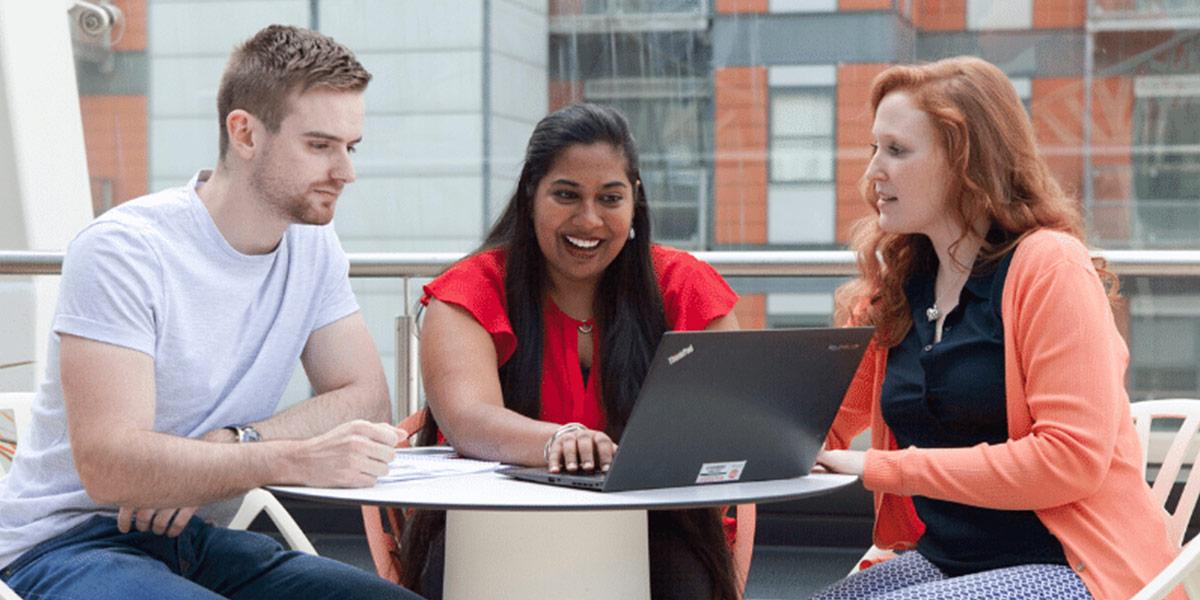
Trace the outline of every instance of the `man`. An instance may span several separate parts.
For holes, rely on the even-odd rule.
[[[364,116],[363,92],[371,77],[349,50],[319,33],[273,25],[259,32],[233,53],[219,89],[220,159],[215,170],[199,172],[187,186],[139,198],[110,211],[84,229],[67,250],[46,375],[36,399],[32,431],[0,492],[0,578],[26,598],[264,598],[414,598],[412,594],[367,572],[329,560],[285,550],[266,536],[214,526],[201,518],[212,504],[263,485],[370,486],[383,473],[401,434],[390,426],[386,384],[377,353],[348,283],[348,262],[330,224],[340,191],[356,178],[350,156],[361,139]],[[317,396],[279,414],[273,413],[299,357]]]

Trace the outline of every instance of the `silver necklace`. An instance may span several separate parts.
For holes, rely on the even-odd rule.
[[[936,302],[926,309],[925,313],[927,320],[931,322],[936,321],[940,318],[941,314]]]
[[[942,313],[938,306],[936,295],[933,304],[925,310],[925,315],[928,321],[931,322],[937,321],[942,315]],[[935,295],[936,293],[936,279],[935,281]]]

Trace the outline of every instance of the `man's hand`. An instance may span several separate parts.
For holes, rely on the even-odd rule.
[[[128,533],[136,521],[136,529],[142,532],[151,531],[159,535],[165,534],[169,537],[176,537],[181,533],[196,511],[198,507],[191,507],[176,509],[156,509],[150,508],[142,509],[131,507],[120,507],[117,519],[118,528],[121,533]]]
[[[122,506],[118,512],[118,528],[123,533],[128,533],[133,527],[136,518],[136,526],[138,530],[144,532],[150,530],[159,535],[166,533],[169,537],[177,537],[199,507],[192,507],[172,509],[140,509],[136,507]],[[237,442],[237,436],[227,428],[218,428],[208,432],[199,438],[204,441],[219,443],[230,443]]]
[[[295,469],[292,479],[303,485],[315,487],[372,487],[378,478],[388,472],[388,463],[393,459],[395,446],[400,443],[402,431],[388,424],[357,420],[343,424],[324,434],[300,442],[296,451],[289,459]]]

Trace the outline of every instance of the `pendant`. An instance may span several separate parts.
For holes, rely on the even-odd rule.
[[[585,322],[577,325],[577,329],[580,334],[588,335],[592,333],[594,327],[593,323],[589,322]]]
[[[938,320],[940,316],[940,311],[935,302],[935,304],[926,309],[925,314],[928,321],[932,322]]]

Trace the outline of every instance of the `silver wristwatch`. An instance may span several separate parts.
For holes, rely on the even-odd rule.
[[[257,442],[262,440],[261,434],[251,425],[235,425],[226,427],[226,428],[234,433],[238,443]]]

